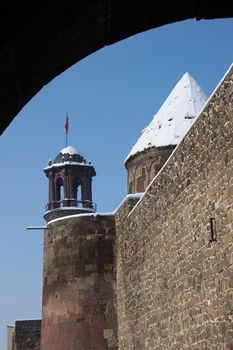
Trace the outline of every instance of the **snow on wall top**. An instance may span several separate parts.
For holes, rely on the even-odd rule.
[[[129,153],[125,161],[135,154],[153,146],[158,147],[172,145],[177,145],[188,131],[206,102],[208,98],[204,91],[202,89],[189,73],[185,73],[181,79],[177,84],[153,118],[149,125],[142,131],[141,135]]]
[[[63,167],[65,165],[79,165],[92,167],[91,163],[88,163],[84,161],[82,162],[73,161],[75,162],[69,161],[64,161],[62,162],[56,163],[52,163],[52,164],[45,167],[44,170],[46,170],[56,167],[56,168],[61,167]]]
[[[75,148],[72,146],[68,146],[64,148],[60,151],[60,153],[65,154],[73,155],[77,154],[78,155],[83,156],[80,151],[79,151]]]

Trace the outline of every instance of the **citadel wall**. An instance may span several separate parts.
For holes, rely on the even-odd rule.
[[[115,350],[117,346],[116,341],[117,332],[115,302],[115,271],[113,263],[113,245],[115,238],[115,228],[114,215],[82,214],[81,215],[64,217],[48,224],[48,229],[45,230],[44,249],[44,259],[42,327],[41,350],[66,350],[78,349]]]
[[[233,108],[233,68],[231,68],[196,122],[182,141],[162,170],[157,176],[135,208],[128,214],[128,199],[124,202],[116,212],[116,246],[118,330],[119,350],[135,350],[188,349],[197,350],[204,349],[229,350],[233,349],[233,332],[232,328],[233,310],[233,244],[232,240],[233,220],[233,130],[232,126]],[[215,224],[217,240],[211,242],[211,232],[210,221]]]
[[[8,333],[7,346],[7,350],[40,350],[41,325],[41,320],[18,320],[15,322],[15,326],[8,326],[7,329]]]
[[[7,350],[14,350],[14,338],[15,326],[13,325],[7,325]]]

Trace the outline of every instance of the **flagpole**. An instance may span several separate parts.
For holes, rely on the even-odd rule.
[[[69,124],[68,117],[68,113],[66,113],[65,127],[66,137],[66,146],[67,148],[68,140],[68,134]]]

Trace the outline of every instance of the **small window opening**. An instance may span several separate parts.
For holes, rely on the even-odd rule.
[[[211,217],[213,218],[210,218],[210,238],[209,242],[211,242],[209,243],[217,241],[217,235],[216,226],[216,222],[215,218]]]

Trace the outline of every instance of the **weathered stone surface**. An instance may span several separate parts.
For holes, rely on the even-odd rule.
[[[11,325],[8,325],[7,328],[7,350],[14,350],[14,338],[15,326]]]
[[[126,168],[128,172],[128,193],[144,192],[150,183],[163,166],[171,154],[175,147],[176,146],[167,146],[163,147],[158,148],[154,147],[148,148],[142,152],[136,154],[130,157],[125,164]]]
[[[115,302],[115,273],[113,253],[113,245],[115,237],[115,224],[113,215],[106,216],[93,214],[66,218],[49,224],[49,229],[45,230],[44,251],[44,269],[43,302],[42,331],[41,350],[69,350],[78,349],[82,350],[117,349],[117,332]]]
[[[156,178],[141,201],[129,215],[127,202],[120,207],[116,214],[117,297],[119,350],[135,350],[188,349],[197,350],[204,349],[229,350],[233,349],[232,317],[233,313],[232,297],[233,249],[232,231],[233,227],[233,132],[232,122],[233,110],[233,70],[232,68],[196,122],[176,150],[164,169]],[[217,242],[210,242],[210,218],[216,219]]]
[[[20,320],[15,322],[15,326],[14,333],[12,341],[13,348],[10,350],[40,350],[40,346],[41,326],[41,320]]]

